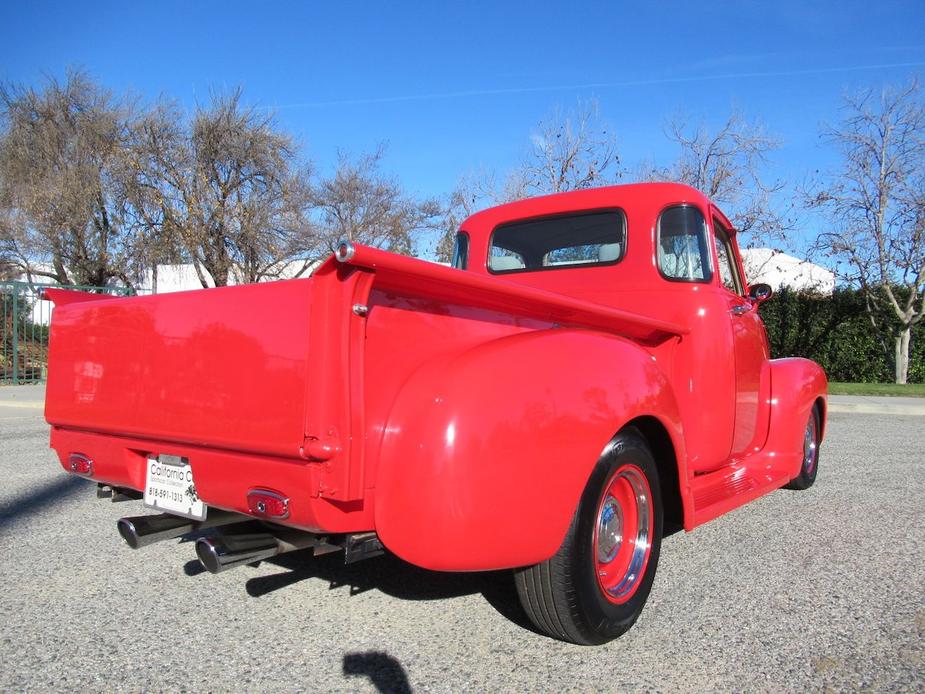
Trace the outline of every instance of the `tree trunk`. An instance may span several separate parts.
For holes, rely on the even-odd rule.
[[[226,286],[228,283],[229,269],[227,266],[222,264],[223,265],[217,265],[211,268],[207,268],[213,279],[215,287]]]
[[[911,334],[911,327],[906,325],[895,339],[895,382],[898,384],[907,384],[909,361],[909,353]]]
[[[71,284],[69,277],[62,258],[57,252],[53,256],[53,264],[54,270],[57,276],[56,281],[60,284],[67,285]]]

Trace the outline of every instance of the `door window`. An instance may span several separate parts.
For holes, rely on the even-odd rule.
[[[744,295],[743,287],[729,237],[728,233],[714,218],[714,243],[717,260],[717,269],[723,285],[728,290],[741,296]]]

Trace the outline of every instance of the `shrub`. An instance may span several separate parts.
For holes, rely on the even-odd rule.
[[[801,293],[785,288],[776,293],[771,300],[762,304],[760,312],[767,329],[772,357],[797,356],[807,357],[821,364],[826,371],[830,380],[852,382],[892,382],[894,374],[893,357],[894,344],[890,338],[875,331],[865,310],[864,298],[859,290],[839,288],[830,296]],[[913,327],[908,382],[925,382],[925,323]]]

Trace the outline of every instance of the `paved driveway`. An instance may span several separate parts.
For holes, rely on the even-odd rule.
[[[816,486],[805,492],[779,491],[692,532],[666,537],[656,583],[644,615],[628,635],[604,647],[583,648],[546,639],[526,629],[506,573],[451,575],[422,571],[385,556],[345,568],[336,555],[315,559],[295,555],[215,576],[200,571],[190,543],[167,542],[134,552],[123,545],[114,528],[117,517],[143,512],[138,504],[96,501],[92,485],[62,473],[47,446],[47,428],[41,419],[40,398],[0,393],[0,580],[1,690],[342,691],[529,691],[650,689],[668,691],[804,691],[824,688],[923,691],[925,672],[925,417],[833,413]]]

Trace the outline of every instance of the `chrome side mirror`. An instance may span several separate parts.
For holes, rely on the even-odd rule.
[[[760,304],[766,301],[772,297],[773,293],[772,287],[768,284],[763,283],[760,283],[749,286],[749,297],[754,301]]]

